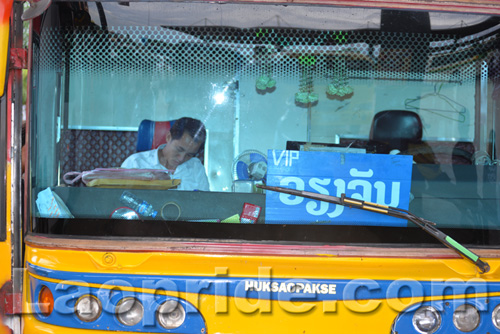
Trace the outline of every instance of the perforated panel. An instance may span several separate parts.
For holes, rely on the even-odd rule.
[[[124,160],[130,155],[135,152],[135,148],[137,140],[137,132],[116,131],[63,130],[60,143],[61,163],[61,176],[68,172],[79,171],[88,171],[97,168],[110,168],[119,167]]]
[[[260,29],[245,29],[221,27],[142,27],[111,27],[105,30],[99,28],[51,29],[43,32],[41,47],[41,70],[58,70],[67,60],[71,72],[90,74],[111,71],[116,75],[141,75],[145,73],[156,73],[202,77],[211,74],[230,76],[257,76],[265,74],[275,79],[301,76],[306,72],[314,77],[337,79],[352,78],[456,81],[460,82],[474,79],[477,74],[476,67],[478,63],[491,56],[491,50],[498,41],[497,34],[480,37],[476,36],[460,39],[453,36],[429,34],[393,33],[374,31],[332,31],[276,28]]]

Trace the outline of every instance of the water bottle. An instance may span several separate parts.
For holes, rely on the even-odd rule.
[[[139,198],[130,192],[125,190],[120,197],[120,201],[128,207],[134,210],[141,215],[146,217],[150,216],[154,218],[156,217],[158,212],[154,210],[153,206],[147,202]]]

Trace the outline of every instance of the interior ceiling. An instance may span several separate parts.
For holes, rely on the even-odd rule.
[[[450,30],[467,29],[475,26],[494,25],[499,19],[484,15],[462,14],[438,12],[411,11],[387,10],[351,7],[347,8],[319,6],[304,6],[249,4],[182,3],[178,2],[132,2],[124,4],[109,2],[101,2],[108,26],[136,25],[144,26],[224,26],[242,28],[267,27],[286,28],[301,28],[331,30],[377,30],[385,26],[385,29],[406,29],[410,26],[413,31],[420,29],[424,32],[442,30]],[[95,3],[88,3],[88,10],[92,19],[97,25],[100,21],[99,6]]]

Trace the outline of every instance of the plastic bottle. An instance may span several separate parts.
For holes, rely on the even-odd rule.
[[[147,202],[139,198],[130,192],[125,190],[120,197],[120,201],[128,207],[134,210],[141,215],[146,217],[150,216],[154,218],[156,217],[158,212],[154,210],[153,206]]]

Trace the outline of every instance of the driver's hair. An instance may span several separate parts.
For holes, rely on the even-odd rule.
[[[176,140],[181,138],[186,131],[194,140],[196,142],[201,144],[200,149],[204,145],[206,138],[206,130],[204,124],[200,120],[188,117],[182,117],[174,122],[170,130],[171,138]]]

